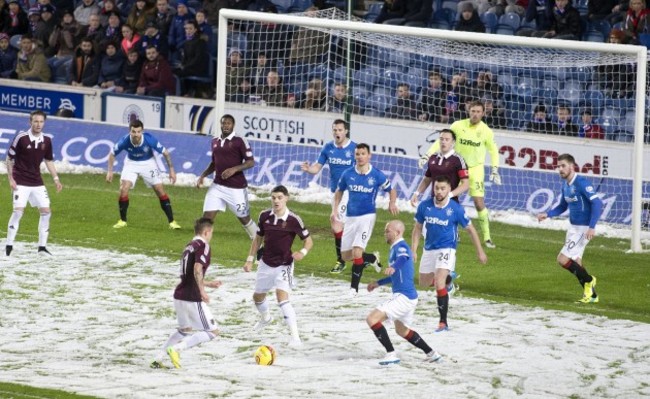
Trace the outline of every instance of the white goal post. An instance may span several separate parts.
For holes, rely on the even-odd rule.
[[[631,251],[638,252],[644,250],[641,239],[644,204],[643,199],[644,131],[646,123],[646,99],[647,49],[642,46],[556,40],[501,35],[481,34],[422,28],[385,25],[363,22],[353,17],[329,16],[319,18],[302,14],[278,14],[221,9],[219,23],[216,80],[216,97],[215,116],[223,115],[227,100],[226,96],[227,64],[229,53],[235,46],[231,37],[232,22],[251,24],[259,23],[283,25],[327,33],[335,37],[347,39],[348,51],[350,41],[362,42],[370,46],[385,46],[409,57],[428,57],[434,60],[445,60],[446,66],[456,65],[457,59],[462,63],[474,63],[494,72],[518,68],[528,68],[534,78],[563,71],[575,71],[577,81],[583,68],[589,69],[589,79],[599,66],[629,64],[634,66],[632,90],[634,95],[622,101],[623,112],[616,123],[623,123],[622,115],[628,114],[630,141],[629,159],[619,162],[631,162],[630,175],[618,176],[631,182],[630,214],[627,219],[631,229]],[[525,119],[530,117],[532,106],[528,104],[508,114],[511,120],[516,120],[503,129],[515,134],[524,131]],[[348,93],[352,93],[351,72],[338,76],[347,84]],[[574,105],[576,109],[594,105],[583,98],[575,100]],[[374,109],[363,116],[387,117],[380,108],[380,116]],[[504,98],[504,103],[513,99],[525,99],[526,93]],[[295,77],[304,79],[302,87],[306,86],[308,78],[307,74]],[[587,91],[589,82],[582,81],[582,90]],[[390,62],[399,63],[399,58],[392,54]],[[409,76],[410,71],[405,65],[403,77]],[[287,114],[302,112],[294,109],[286,109]],[[562,140],[558,140],[558,152],[562,152]],[[395,90],[395,81],[385,89]],[[551,98],[555,110],[558,104]],[[365,100],[365,93],[358,98]],[[522,90],[527,90],[521,83]]]

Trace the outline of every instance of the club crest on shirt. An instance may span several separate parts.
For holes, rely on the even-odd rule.
[[[345,153],[346,158],[351,158],[352,156],[352,152],[348,150]]]
[[[371,176],[368,180],[368,184],[371,185],[373,185],[374,187],[375,183],[375,179],[372,177]]]
[[[287,222],[285,221],[282,222],[282,227],[283,229],[287,227]]]
[[[452,208],[448,208],[446,211],[446,214],[448,217],[452,215],[453,214],[453,210]]]
[[[591,186],[587,186],[585,189],[586,192],[590,193],[594,192],[594,188]]]

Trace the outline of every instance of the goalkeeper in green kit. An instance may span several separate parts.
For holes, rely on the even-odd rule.
[[[450,128],[457,136],[455,151],[465,159],[468,168],[470,185],[469,194],[473,199],[478,215],[478,220],[486,247],[491,248],[496,247],[491,238],[489,226],[488,211],[485,205],[484,168],[486,151],[490,151],[491,167],[490,181],[497,185],[501,185],[501,178],[498,172],[499,155],[493,132],[482,120],[485,113],[484,104],[478,100],[469,104],[469,112],[470,118],[457,121],[452,124]],[[420,167],[424,166],[432,154],[439,151],[440,146],[437,140],[422,157],[419,162]]]

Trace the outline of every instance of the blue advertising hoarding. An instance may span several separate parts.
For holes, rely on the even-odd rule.
[[[129,131],[126,127],[75,120],[48,119],[44,132],[52,134],[56,161],[66,159],[72,164],[105,168],[110,150],[114,142]],[[557,202],[562,181],[557,173],[524,169],[500,168],[504,185],[496,186],[486,181],[486,203],[491,210],[528,212],[533,214],[547,210]],[[256,166],[246,172],[246,176],[252,186],[283,184],[300,188],[307,188],[310,182],[316,182],[325,187],[329,187],[329,173],[324,173],[320,176],[314,176],[301,172],[300,165],[305,160],[316,161],[321,148],[294,144],[250,140],[256,159]],[[177,172],[199,175],[210,162],[210,137],[169,132],[152,129],[144,129],[156,136],[171,153]],[[632,193],[631,181],[606,177],[593,177],[592,181],[597,191],[601,193],[604,203],[603,220],[612,223],[630,224]],[[386,173],[391,180],[401,199],[409,199],[419,183],[423,172],[417,168],[417,160],[390,155],[372,154],[372,164]],[[0,159],[4,159],[11,139],[19,129],[28,129],[27,117],[3,114],[0,123]],[[125,155],[119,154],[116,170],[120,170]],[[650,184],[645,183],[644,192],[650,191]],[[470,204],[467,196],[464,202]],[[160,161],[161,168],[166,163]]]
[[[0,88],[0,109],[12,111],[28,112],[39,109],[50,115],[54,115],[59,109],[66,109],[72,111],[75,118],[81,118],[84,114],[84,94],[40,89],[6,86]]]

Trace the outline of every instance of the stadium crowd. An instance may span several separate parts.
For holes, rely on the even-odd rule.
[[[411,54],[411,59],[395,62],[395,56],[368,43],[352,42],[354,51],[352,88],[345,83],[345,40],[318,31],[273,24],[235,22],[229,28],[225,99],[236,102],[335,112],[341,112],[349,105],[352,113],[396,119],[449,123],[467,117],[466,104],[478,99],[486,103],[486,121],[491,127],[600,139],[631,141],[633,128],[633,103],[635,74],[634,65],[609,65],[575,72],[581,79],[553,76],[523,76],[524,70],[500,70],[463,64],[439,65],[435,59]],[[128,94],[156,96],[175,95],[202,98],[214,98],[218,10],[225,7],[270,12],[313,12],[333,6],[346,7],[339,0],[205,0],[109,0],[0,0],[0,77],[92,87]],[[354,12],[369,22],[456,30],[621,43],[639,43],[645,40],[648,10],[643,0],[593,2],[558,0],[387,0],[367,6],[357,1]]]

